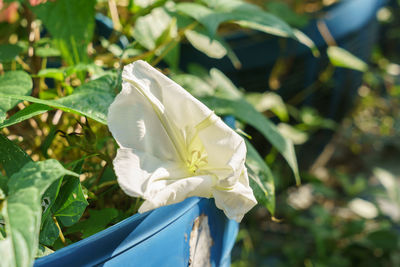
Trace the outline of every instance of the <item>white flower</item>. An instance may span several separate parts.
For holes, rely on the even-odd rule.
[[[118,183],[126,194],[135,197],[140,197],[145,200],[138,212],[144,212],[162,206],[179,202],[191,196],[196,196],[208,198],[214,197],[216,206],[224,211],[228,218],[233,219],[240,222],[244,215],[248,211],[257,203],[250,187],[245,163],[246,149],[244,140],[203,104],[174,82],[144,61],[137,61],[124,67],[122,76],[123,80],[122,90],[109,108],[108,121],[109,128],[120,147],[114,160],[114,168],[118,178]]]

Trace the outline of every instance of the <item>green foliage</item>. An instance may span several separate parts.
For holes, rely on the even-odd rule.
[[[32,81],[29,75],[22,71],[10,71],[12,72],[7,72],[2,76],[0,76],[0,94],[9,95],[13,94],[26,95],[30,95],[32,88]],[[6,112],[15,106],[19,101],[14,99],[6,98],[2,98],[0,101],[0,122],[3,122],[6,117]]]
[[[11,44],[1,44],[0,47],[0,62],[6,62],[14,60],[16,56],[18,56],[20,52],[22,52],[23,49],[20,46]]]
[[[8,176],[12,176],[13,174],[17,172],[27,163],[31,161],[31,158],[21,148],[16,145],[6,137],[0,134],[0,163]]]
[[[50,33],[56,46],[60,50],[63,57],[69,65],[74,65],[83,62],[88,62],[88,57],[86,52],[87,46],[92,39],[94,28],[94,6],[96,2],[95,0],[88,0],[84,1],[76,0],[59,0],[56,2],[50,1],[44,4],[33,7],[33,10],[46,27]]]
[[[373,199],[366,201],[378,211],[374,223],[352,210],[349,203],[368,198],[370,184],[363,175],[355,175],[353,180],[346,174],[334,172],[334,178],[325,183],[304,172],[305,185],[297,189],[285,187],[286,177],[293,177],[284,171],[288,163],[299,185],[300,177],[294,146],[313,139],[313,133],[321,129],[336,129],[336,124],[320,115],[315,109],[288,106],[276,92],[249,93],[238,87],[217,69],[205,70],[189,64],[189,74],[181,70],[180,52],[189,45],[213,59],[228,58],[236,69],[240,69],[241,63],[225,37],[235,35],[237,29],[245,33],[255,31],[295,40],[307,46],[317,56],[319,52],[311,39],[298,29],[306,25],[310,16],[296,13],[292,10],[308,10],[304,5],[314,7],[323,2],[303,3],[294,0],[294,9],[278,1],[257,5],[239,0],[159,1],[129,1],[128,6],[119,1],[71,0],[48,1],[34,6],[21,0],[16,23],[12,24],[4,21],[0,26],[1,40],[9,43],[0,45],[0,199],[1,219],[5,224],[0,224],[0,257],[2,266],[31,266],[35,256],[39,257],[96,233],[136,212],[141,201],[126,196],[120,189],[111,163],[118,146],[106,129],[108,109],[121,85],[121,68],[125,65],[139,59],[144,59],[171,77],[221,116],[234,115],[238,132],[251,140],[246,140],[247,154],[246,165],[254,193],[260,205],[247,222],[256,226],[241,231],[239,239],[244,248],[262,248],[266,260],[272,255],[283,265],[298,266],[349,266],[362,255],[367,255],[360,262],[381,263],[370,255],[379,254],[396,258],[399,241],[398,235],[393,229],[399,224],[393,219],[383,218],[382,213],[389,217]],[[367,64],[341,48],[332,46],[326,50],[332,65],[362,71],[374,81],[379,80],[377,74]],[[375,188],[378,196],[396,207],[400,205],[395,179],[383,174],[377,168],[374,173],[386,191]],[[108,35],[94,30],[96,12],[112,18],[114,31]],[[375,129],[389,134],[395,132],[389,118],[384,118],[381,122],[369,123]],[[315,83],[333,83],[334,68],[330,65]],[[294,202],[296,189],[312,199],[303,210],[301,201]],[[383,60],[374,63],[387,73],[396,71],[396,67]],[[283,217],[283,226],[270,222],[270,214],[274,219]],[[342,209],[352,212],[352,217],[342,218]],[[348,146],[356,152],[358,142],[353,140]],[[390,94],[400,96],[399,89],[394,88]],[[292,62],[282,61],[285,71]],[[260,234],[260,229],[269,229],[267,235]],[[250,261],[254,266],[263,265],[256,261]],[[251,238],[255,240],[256,247],[251,247]],[[333,204],[341,209],[329,209]],[[287,72],[280,75],[285,80]],[[312,86],[305,91],[316,90]],[[111,7],[115,1],[117,9]],[[282,155],[286,162],[276,155]]]
[[[111,208],[105,208],[101,210],[89,210],[90,217],[87,220],[79,222],[72,227],[71,226],[67,232],[68,233],[80,232],[83,234],[82,237],[85,238],[90,236],[106,228],[106,226],[112,222],[118,215],[118,210]]]
[[[64,169],[60,163],[55,160],[49,160],[42,162],[29,162],[21,169],[9,178],[8,187],[8,194],[2,205],[2,214],[6,223],[6,238],[0,241],[2,263],[5,266],[31,266],[38,247],[38,236],[40,227],[41,209],[40,199],[43,194],[50,185],[60,177],[66,174],[77,175],[65,169]]]
[[[6,127],[16,124],[33,117],[42,114],[51,110],[52,110],[52,108],[46,105],[40,104],[32,104],[19,111],[13,115],[9,118],[0,123],[0,129]]]
[[[332,46],[328,47],[327,52],[329,58],[331,62],[334,66],[352,69],[364,72],[368,70],[368,65],[363,61],[352,54],[346,50],[337,46]]]
[[[81,185],[80,180],[72,176],[68,176],[63,178],[64,182],[61,187],[61,191],[52,209],[54,216],[58,217],[61,223],[66,226],[70,226],[76,223],[81,217],[84,211],[88,204]],[[83,164],[83,159],[75,165],[74,171],[80,172]]]
[[[269,211],[273,215],[275,211],[275,185],[272,172],[268,166],[255,149],[250,143],[251,142],[246,141],[247,152],[246,165],[248,169],[249,178],[256,198],[259,203],[264,205]]]
[[[231,21],[238,24],[243,27],[261,31],[266,33],[284,37],[290,37],[295,39],[312,48],[315,45],[304,42],[296,37],[294,30],[285,22],[274,15],[263,10],[257,6],[238,0],[231,1],[229,0],[224,0],[220,1],[204,1],[208,6],[208,7],[195,3],[181,3],[176,6],[177,10],[195,19],[207,28],[210,36],[214,37],[220,24],[226,22]]]
[[[73,94],[56,100],[44,100],[28,96],[20,95],[10,95],[0,94],[0,99],[4,99],[4,101],[12,101],[9,99],[15,99],[24,100],[60,109],[65,111],[82,115],[93,119],[106,125],[106,121],[108,108],[115,96],[115,79],[111,76],[107,75],[87,83],[76,89]]]

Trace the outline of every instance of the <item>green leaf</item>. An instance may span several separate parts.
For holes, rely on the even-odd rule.
[[[185,36],[187,39],[195,48],[204,53],[209,57],[219,59],[223,57],[227,54],[227,49],[218,41],[216,39],[212,40],[211,38],[204,34],[199,31],[193,30],[186,30],[185,32]]]
[[[81,217],[83,213],[88,205],[88,203],[83,192],[81,184],[79,179],[71,177],[66,178],[66,183],[62,187],[60,195],[57,199],[56,205],[59,206],[55,211],[54,214],[64,226],[70,226],[76,223]]]
[[[303,40],[299,40],[291,27],[286,22],[254,5],[237,0],[221,0],[219,1],[206,1],[211,8],[195,3],[181,3],[176,5],[176,9],[181,12],[197,20],[207,28],[211,37],[214,37],[219,25],[224,22],[233,22],[238,24],[243,27],[261,31],[266,33],[283,37],[290,37],[308,46],[311,44],[307,43],[304,43]],[[313,43],[310,47],[316,47]]]
[[[57,161],[53,159],[50,159],[45,161],[39,162],[30,162],[25,165],[19,172],[13,174],[10,178],[8,185],[8,189],[10,195],[23,189],[27,188],[29,189],[33,187],[37,189],[40,196],[42,196],[48,187],[56,180],[60,177],[64,175],[69,175],[79,177],[79,175],[73,172],[67,170]]]
[[[245,122],[255,128],[267,138],[271,143],[284,157],[293,171],[297,184],[300,184],[300,177],[294,147],[292,142],[281,135],[274,124],[268,119],[260,113],[250,104],[241,98],[234,100],[215,97],[200,98],[205,104],[217,113],[221,115],[233,115],[238,119]]]
[[[77,175],[67,170],[56,160],[48,160],[41,162],[29,162],[18,172],[11,176],[8,184],[9,194],[3,206],[2,212],[6,225],[6,239],[0,241],[0,254],[2,261],[2,266],[19,266],[23,267],[32,265],[38,248],[38,239],[40,226],[41,212],[41,205],[40,200],[43,194],[52,183],[60,177],[67,174],[72,175]]]
[[[14,95],[6,95],[0,94],[0,100],[9,98],[14,99],[24,100],[45,105],[63,110],[64,111],[86,116],[106,125],[107,121],[108,108],[115,96],[115,92],[114,92],[116,80],[110,75],[106,75],[94,80],[93,80],[75,89],[73,94],[56,100],[44,100],[28,96]]]
[[[7,182],[8,184],[8,178],[4,176],[0,173],[0,201],[4,199],[5,199],[6,196],[8,191]]]
[[[218,97],[232,99],[238,99],[242,98],[243,95],[239,89],[233,84],[231,80],[227,77],[219,70],[213,67],[210,71],[210,76],[212,80],[215,84],[217,90],[216,94]]]
[[[56,100],[57,103],[61,104],[69,109],[73,112],[86,116],[106,125],[107,121],[108,108],[113,101],[115,97],[115,93],[116,79],[110,75],[106,75],[94,80],[93,80],[77,88],[72,95]]]
[[[19,111],[6,120],[2,123],[0,123],[0,129],[3,128],[8,127],[33,117],[44,113],[50,110],[52,110],[52,108],[46,105],[34,103]]]
[[[45,246],[39,245],[38,252],[37,250],[36,258],[38,258],[46,256],[54,252],[54,251],[49,248]]]
[[[64,79],[64,71],[62,68],[56,69],[58,68],[50,68],[48,69],[43,69],[38,72],[37,77],[50,78],[52,78],[58,81],[63,81]]]
[[[137,42],[147,49],[150,50],[155,49],[157,40],[169,26],[171,19],[170,15],[162,8],[154,8],[150,14],[138,18],[135,24],[133,32],[133,36]]]
[[[4,169],[7,175],[10,177],[15,173],[19,171],[27,163],[32,161],[30,157],[18,146],[4,136],[0,134],[0,163]]]
[[[389,251],[390,250],[398,250],[399,247],[398,242],[399,241],[398,234],[397,232],[390,229],[381,229],[371,233],[367,236],[367,240],[372,243],[373,248],[378,248]]]
[[[250,184],[254,192],[256,198],[258,202],[264,205],[270,212],[273,215],[275,211],[275,188],[273,176],[271,170],[265,162],[260,156],[254,147],[246,140],[247,153],[246,162],[250,179]]]
[[[0,94],[9,95],[13,94],[22,95],[28,95],[31,93],[32,85],[32,81],[30,77],[26,72],[22,71],[11,71],[6,73],[0,77]],[[2,98],[0,101],[0,122],[4,121],[5,117],[5,113],[19,103],[21,101],[17,100],[8,98]]]
[[[87,220],[79,222],[67,229],[66,234],[77,232],[83,233],[82,238],[86,238],[106,228],[107,225],[111,223],[112,220],[118,216],[118,211],[113,208],[105,208],[100,210],[89,210],[90,217]]]
[[[235,0],[225,0],[223,1],[219,1],[212,9],[196,3],[181,3],[176,5],[177,10],[195,19],[205,26],[209,31],[210,35],[214,36],[219,25],[224,22],[233,21],[250,23],[270,28],[269,33],[276,35],[288,37],[289,36],[294,37],[292,30],[285,22],[273,15],[264,11],[258,7],[254,5]]]
[[[0,62],[2,62],[2,63],[14,60],[22,51],[23,50],[20,46],[13,44],[1,44],[0,47]]]
[[[59,230],[52,217],[50,216],[49,216],[45,218],[42,217],[42,229],[40,229],[39,240],[40,244],[47,246],[52,246],[54,243],[59,237]]]
[[[39,47],[35,49],[35,55],[41,57],[56,57],[61,56],[61,53],[59,49],[52,47]]]
[[[42,223],[39,240],[42,245],[52,246],[59,237],[59,230],[52,217],[58,216],[55,213],[61,206],[68,206],[66,202],[71,197],[74,201],[79,192],[69,190],[69,186],[68,185],[70,180],[76,181],[80,184],[78,177],[69,176],[65,176],[57,182],[55,182],[47,189],[42,198],[42,209],[44,206],[45,209],[42,216]],[[80,159],[79,161],[74,163],[75,166],[73,170],[76,173],[80,173],[81,171],[84,160]],[[79,210],[79,216],[74,218],[77,222],[82,214],[85,208],[88,204],[84,198],[85,205],[83,209]]]
[[[56,181],[47,189],[43,195],[41,204],[43,211],[42,215],[42,219],[39,238],[39,242],[44,245],[51,246],[54,242],[59,236],[59,230],[52,218],[51,208],[53,207],[61,186],[63,179],[61,178]]]
[[[306,26],[308,24],[309,20],[308,16],[303,14],[299,14],[294,11],[287,3],[283,2],[274,1],[272,2],[267,2],[265,5],[268,11],[280,18],[282,19],[290,25],[295,27],[302,28]]]
[[[55,215],[64,226],[70,226],[76,223],[80,219],[88,204],[81,186],[80,180],[75,177],[68,176],[64,178],[64,183],[61,188],[60,193],[52,209],[53,214]],[[77,162],[74,171],[80,174],[84,160],[82,159],[81,161]]]
[[[364,72],[368,70],[368,65],[363,61],[346,50],[342,48],[335,46],[330,46],[327,50],[327,54],[331,62],[334,66],[352,69]]]
[[[188,74],[177,74],[179,75],[174,75],[173,74],[172,79],[179,84],[193,95],[197,96],[195,97],[200,97],[209,96],[213,95],[214,91],[213,87],[210,85],[205,81],[199,77],[194,75]]]
[[[289,114],[285,104],[282,98],[278,94],[271,92],[267,92],[265,93],[247,93],[246,96],[246,100],[250,102],[259,112],[271,111],[276,115],[278,116],[281,121],[288,121],[289,119]]]
[[[88,62],[87,46],[92,39],[94,28],[94,19],[95,13],[94,6],[96,2],[95,0],[88,0],[84,1],[78,0],[58,0],[56,1],[49,1],[46,3],[31,8],[39,19],[40,19],[53,38],[56,46],[60,51],[63,57],[69,65],[74,65],[80,62]]]

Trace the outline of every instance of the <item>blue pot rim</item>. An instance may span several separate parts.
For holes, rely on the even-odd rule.
[[[36,259],[35,264],[42,265],[60,258],[73,256],[76,252],[84,247],[90,246],[94,243],[104,243],[107,239],[112,237],[116,231],[122,231],[126,228],[132,228],[133,223],[135,225],[134,229],[141,227],[143,228],[139,235],[130,238],[128,242],[121,243],[117,248],[112,250],[112,257],[116,256],[133,247],[143,241],[156,234],[178,219],[186,213],[197,206],[203,201],[207,201],[208,200],[198,197],[191,197],[179,203],[166,206],[141,214],[137,213],[128,218],[93,235],[54,252],[46,256]],[[146,224],[141,226],[140,222],[146,219]],[[159,219],[163,217],[163,221]]]

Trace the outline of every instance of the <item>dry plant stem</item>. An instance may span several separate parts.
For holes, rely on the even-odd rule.
[[[112,20],[114,27],[115,30],[117,31],[121,31],[122,27],[121,23],[120,22],[117,6],[115,0],[108,0],[108,4]]]
[[[38,27],[38,26],[34,21],[34,16],[32,12],[26,4],[23,4],[23,6],[25,17],[28,23],[28,27],[26,27],[30,30],[29,37],[29,41],[28,54],[30,58],[30,72],[34,74],[37,74],[41,67],[41,59],[35,55],[34,50],[33,44],[37,41],[38,41],[40,37],[40,33]],[[40,82],[38,78],[33,78],[34,82],[34,87],[32,92],[32,96],[37,96],[39,92],[39,90]]]
[[[323,20],[318,20],[317,25],[317,27],[321,35],[328,46],[337,46],[337,44],[335,40],[329,30],[329,29],[326,24]]]
[[[338,133],[341,132],[339,128],[336,133],[328,145],[326,145],[322,152],[314,162],[309,171],[311,174],[315,174],[317,170],[325,166],[329,161],[332,157],[338,145],[340,137]]]
[[[42,76],[39,80],[39,90],[43,89],[47,89],[47,87],[45,83],[45,78],[43,77]],[[47,64],[47,58],[43,58],[41,64],[41,69],[45,69]],[[40,91],[39,92],[40,94]]]
[[[30,66],[23,61],[18,55],[16,58],[16,61],[21,65],[23,69],[29,72],[31,72],[31,70]]]
[[[59,224],[56,218],[53,216],[52,218],[59,231],[59,237],[61,241],[64,245],[64,246],[67,245],[66,242],[65,238],[63,234]]]

